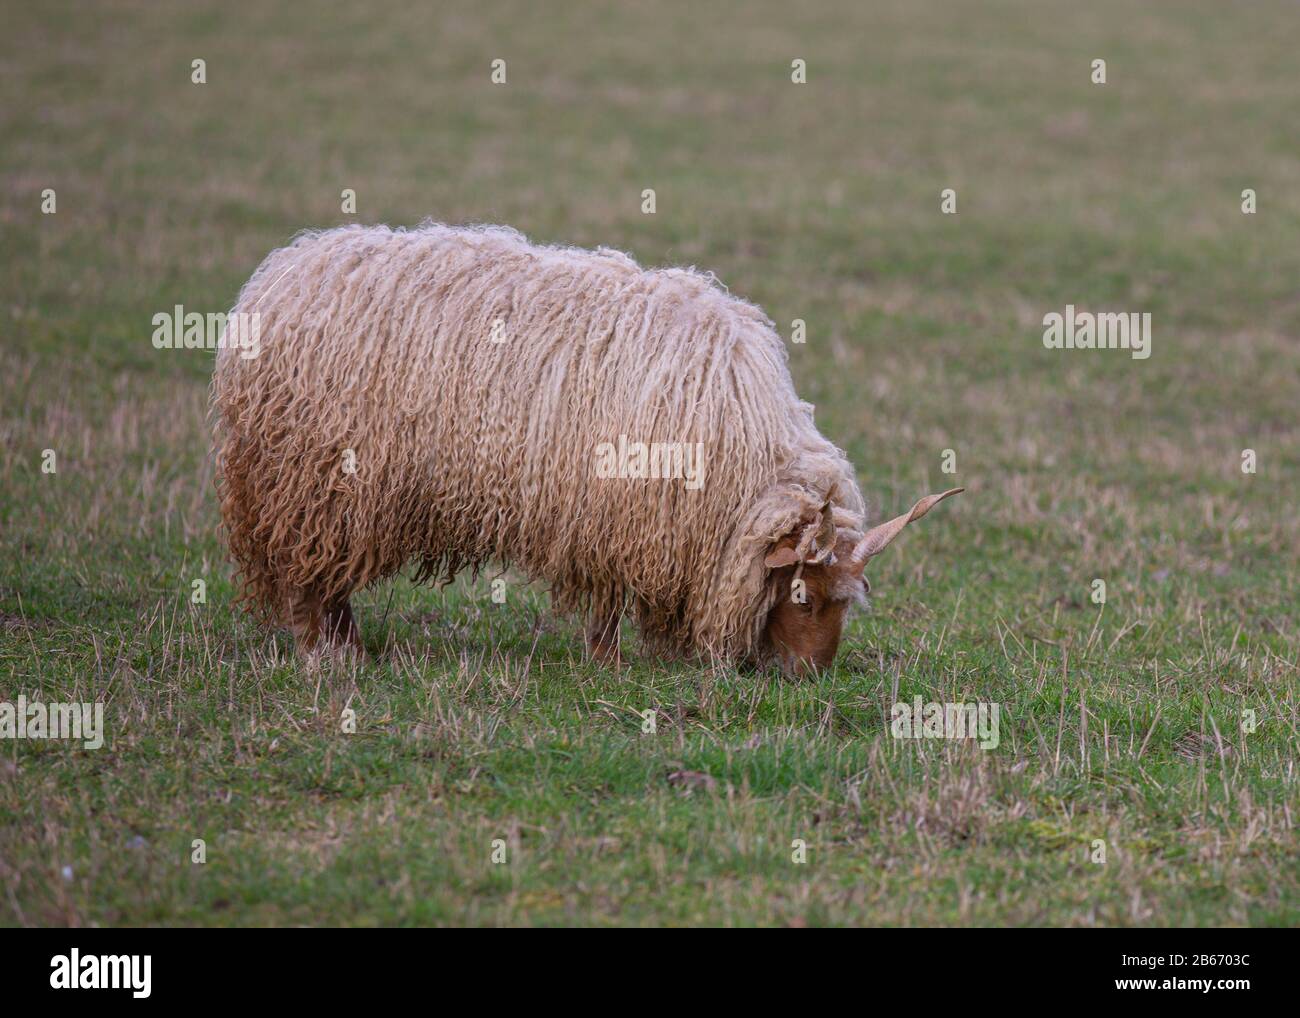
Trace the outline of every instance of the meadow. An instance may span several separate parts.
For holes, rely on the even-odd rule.
[[[1293,926],[1299,924],[1300,382],[1300,21],[1289,4],[994,2],[525,4],[4,3],[0,9],[0,476],[0,701],[104,702],[106,744],[0,740],[0,922],[9,925],[772,925]],[[794,381],[882,516],[958,483],[967,488],[871,564],[872,610],[853,619],[834,669],[808,680],[646,657],[628,628],[629,665],[617,672],[584,660],[580,623],[551,613],[544,589],[507,570],[506,603],[493,603],[489,573],[434,590],[400,579],[354,598],[371,658],[357,667],[305,669],[287,638],[243,614],[219,530],[205,416],[212,352],[154,348],[152,318],[174,308],[223,312],[264,255],[303,229],[358,221],[414,225],[423,220],[510,223],[536,241],[621,248],[646,265],[695,264],[765,309],[784,336],[803,319],[807,341],[788,345]],[[1152,354],[1044,348],[1043,316],[1066,308],[1152,314]],[[1000,745],[891,737],[890,705],[912,699],[1000,704]]]

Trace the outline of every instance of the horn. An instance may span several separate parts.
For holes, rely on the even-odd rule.
[[[908,513],[899,516],[868,531],[862,539],[855,547],[850,557],[850,563],[855,570],[862,571],[869,559],[884,550],[910,522],[920,519],[934,506],[948,497],[963,492],[965,488],[955,488],[942,493],[929,495],[919,500]]]
[[[837,528],[831,506],[827,503],[821,510],[810,550],[811,554],[807,560],[813,563],[821,563],[833,559],[833,553],[836,542]]]

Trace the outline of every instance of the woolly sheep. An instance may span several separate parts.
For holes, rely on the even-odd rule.
[[[417,580],[449,580],[462,569],[507,564],[548,585],[557,609],[586,614],[588,650],[601,660],[618,660],[618,620],[630,612],[651,649],[733,662],[778,661],[790,670],[829,665],[835,656],[846,607],[863,598],[865,561],[948,492],[924,499],[908,514],[863,534],[864,499],[845,456],[815,429],[811,407],[795,394],[782,341],[760,309],[727,293],[711,276],[687,269],[644,270],[620,251],[534,246],[513,229],[425,224],[413,230],[354,226],[304,234],[268,256],[243,288],[232,314],[258,323],[258,356],[228,346],[219,349],[211,394],[221,511],[247,602],[266,617],[288,624],[303,652],[361,646],[348,595],[415,562]],[[646,451],[669,450],[667,477],[646,476]]]

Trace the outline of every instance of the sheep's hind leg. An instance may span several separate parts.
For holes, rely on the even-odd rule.
[[[353,653],[360,655],[364,653],[359,630],[354,618],[347,597],[325,604],[315,591],[301,590],[291,594],[287,622],[300,655],[312,660],[324,651],[334,655]]]
[[[323,634],[332,648],[363,654],[364,649],[359,628],[354,618],[348,599],[345,598],[323,610]]]
[[[621,666],[623,661],[620,651],[620,629],[621,614],[615,613],[608,616],[593,617],[588,624],[586,632],[586,643],[589,656],[594,660],[606,665]]]

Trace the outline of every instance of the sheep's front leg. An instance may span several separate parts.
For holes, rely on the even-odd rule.
[[[302,589],[290,592],[284,621],[294,638],[297,651],[301,656],[308,656],[316,650],[322,636],[323,614],[319,597],[313,591]]]
[[[592,659],[606,665],[620,666],[622,662],[619,643],[620,612],[607,615],[594,617],[589,621],[586,632],[586,642],[589,655]]]

